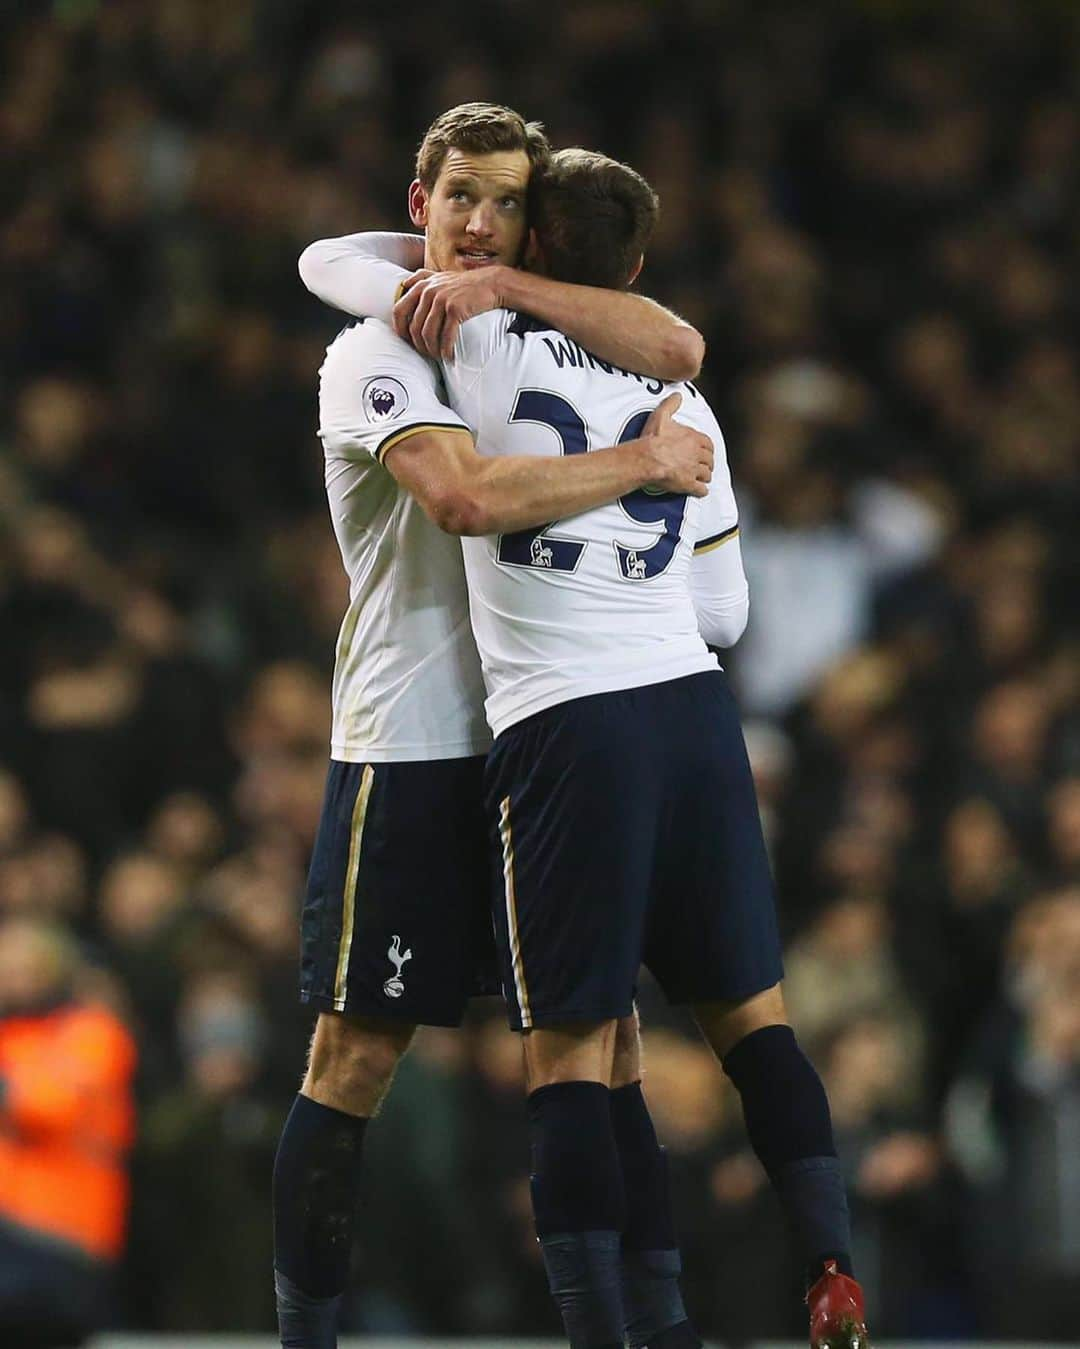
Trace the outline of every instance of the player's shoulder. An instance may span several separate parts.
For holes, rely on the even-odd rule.
[[[669,384],[666,388],[665,393],[679,393],[683,396],[677,419],[707,435],[713,440],[716,453],[724,451],[724,440],[722,431],[713,409],[698,387],[690,380]]]
[[[399,417],[412,408],[446,403],[439,367],[417,352],[385,323],[371,318],[347,325],[329,345],[320,374],[320,392],[323,403],[343,401],[353,404],[359,394],[370,418],[377,420]]]
[[[327,348],[327,361],[335,363],[362,361],[366,364],[381,362],[398,365],[421,376],[427,375],[435,379],[435,367],[426,357],[422,356],[408,343],[399,337],[389,325],[375,318],[367,318],[351,322],[340,331]]]
[[[516,356],[529,352],[546,339],[548,343],[566,344],[572,342],[564,333],[549,322],[523,312],[508,310],[492,311],[499,319],[497,330],[499,340],[509,352]]]
[[[458,334],[455,350],[455,359],[471,369],[477,369],[485,365],[502,344],[517,315],[505,309],[497,308],[474,316],[462,324]]]

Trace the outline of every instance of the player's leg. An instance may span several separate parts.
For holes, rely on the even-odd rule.
[[[782,970],[774,893],[749,765],[735,704],[720,672],[666,685],[665,706],[652,714],[679,729],[668,780],[672,795],[671,828],[664,841],[666,890],[650,930],[647,961],[672,1001],[691,1003],[706,1036],[740,1094],[749,1137],[793,1225],[811,1284],[822,1277],[832,1261],[843,1275],[850,1275],[850,1232],[845,1192],[834,1143],[829,1109],[822,1083],[788,1026],[780,986]]]
[[[656,814],[647,775],[639,774],[631,736],[619,728],[619,694],[577,700],[538,714],[499,736],[488,762],[486,792],[501,864],[493,913],[512,1028],[525,1031],[534,1206],[549,1281],[574,1349],[623,1344],[619,1241],[624,1219],[624,1190],[612,1122],[609,1089],[617,1019],[631,1015],[652,857]]]
[[[612,1125],[622,1171],[626,1198],[626,1218],[622,1240],[622,1287],[625,1334],[631,1349],[700,1349],[702,1342],[687,1317],[680,1290],[681,1261],[671,1208],[667,1155],[658,1141],[642,1088],[643,1071],[637,1010],[617,1022],[610,1099]]]
[[[837,1156],[828,1101],[823,1083],[789,1027],[779,984],[739,1003],[697,1003],[692,1010],[705,1036],[740,1095],[748,1137],[777,1194],[796,1237],[805,1266],[811,1318],[811,1341],[816,1345],[839,1335],[839,1343],[855,1346],[865,1340],[865,1314],[861,1290],[853,1277],[850,1224],[844,1181]]]
[[[475,990],[477,918],[486,917],[487,844],[482,802],[482,760],[465,759],[427,763],[331,764],[302,917],[301,997],[319,1011],[306,1077],[283,1131],[274,1171],[275,1273],[282,1344],[292,1349],[334,1349],[338,1306],[347,1283],[365,1133],[419,1024],[458,1025],[469,993]]]
[[[362,1152],[366,1127],[388,1090],[397,1065],[412,1039],[415,1026],[322,1012],[317,1020],[306,1076],[281,1134],[273,1175],[275,1282],[281,1343],[289,1349],[334,1349],[338,1310],[347,1283],[362,1166]]]
[[[806,1267],[808,1287],[820,1277],[831,1259],[845,1275],[851,1275],[851,1238],[846,1196],[835,1147],[828,1101],[821,1079],[800,1047],[788,1021],[779,984],[740,1003],[699,1003],[692,1008],[705,1036],[740,1095],[749,1141],[775,1188],[796,1235]]]
[[[615,1042],[615,1020],[598,1023],[556,1025],[530,1030],[523,1039],[528,1095],[532,1199],[536,1226],[550,1287],[572,1349],[618,1349],[623,1343],[620,1240],[625,1216],[623,1179],[612,1124],[609,1086]]]

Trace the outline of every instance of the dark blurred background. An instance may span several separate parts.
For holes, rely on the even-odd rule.
[[[308,241],[361,228],[408,228],[404,200],[416,145],[432,115],[459,101],[494,98],[546,123],[555,144],[579,143],[631,161],[660,191],[664,214],[640,286],[696,323],[709,342],[702,384],[724,426],[741,508],[752,620],[731,661],[781,892],[791,1014],[828,1085],[853,1195],[857,1262],[879,1336],[1073,1338],[1080,1321],[1080,658],[1076,632],[1080,313],[1080,5],[995,0],[933,4],[691,0],[473,1],[468,6],[280,0],[9,0],[4,8],[0,113],[0,1137],[18,1135],[31,1094],[2,1034],[62,1004],[103,1006],[138,1047],[135,1079],[114,1055],[110,1092],[136,1094],[138,1129],[109,1134],[116,1174],[131,1166],[130,1218],[109,1323],[147,1329],[272,1329],[269,1174],[277,1133],[301,1071],[309,1019],[295,1007],[298,905],[326,772],[329,672],[347,588],[326,516],[315,422],[316,368],[340,321],[303,291],[294,263]],[[518,1048],[493,1004],[462,1032],[423,1036],[377,1128],[348,1328],[401,1333],[549,1334],[556,1329],[530,1230]],[[691,1310],[714,1338],[803,1335],[798,1279],[773,1202],[712,1059],[646,988],[648,1093],[672,1156]],[[0,1165],[0,1228],[18,1234],[23,1207]]]

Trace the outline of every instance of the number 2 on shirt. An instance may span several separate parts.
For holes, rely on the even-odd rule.
[[[678,544],[687,500],[685,495],[639,489],[620,498],[618,504],[629,519],[640,525],[662,527],[656,542],[646,547],[632,547],[616,540],[613,544],[617,569],[624,579],[633,582],[660,576],[669,566]],[[575,573],[589,541],[553,533],[558,521],[535,528],[498,536],[497,563],[541,571]],[[563,455],[585,453],[589,449],[587,425],[570,402],[559,395],[544,390],[524,389],[519,394],[508,422],[531,422],[549,427],[559,438]],[[616,442],[622,444],[639,436],[650,415],[649,409],[633,414]]]

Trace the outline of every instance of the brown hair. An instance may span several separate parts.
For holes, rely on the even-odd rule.
[[[630,167],[601,154],[579,148],[568,148],[554,153],[547,168],[530,181],[530,221],[536,232],[549,276],[562,281],[614,289],[627,289],[638,260],[650,241],[659,213],[659,198],[643,177]]]
[[[431,124],[420,145],[416,162],[416,176],[426,191],[432,190],[449,149],[457,149],[483,154],[506,151],[523,150],[528,156],[532,171],[546,167],[551,157],[550,145],[540,122],[528,122],[511,108],[484,102],[474,102],[459,105],[444,112]]]

